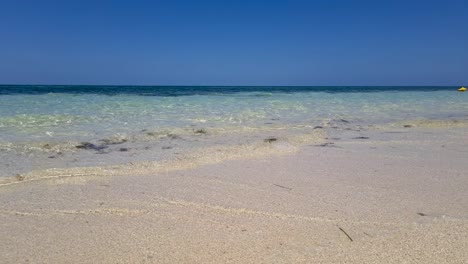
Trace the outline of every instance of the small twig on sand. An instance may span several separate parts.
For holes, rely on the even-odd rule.
[[[353,242],[353,240],[347,232],[341,228],[342,227],[337,226],[339,229],[340,230],[348,237],[351,242]]]
[[[280,185],[276,184],[272,184],[278,187],[283,188],[288,190],[292,190],[292,188],[287,187]]]

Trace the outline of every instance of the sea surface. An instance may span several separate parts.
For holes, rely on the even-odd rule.
[[[52,168],[98,166],[143,161],[164,161],[178,159],[188,153],[210,154],[215,146],[224,154],[241,146],[270,143],[281,139],[292,144],[296,142],[292,138],[302,138],[305,143],[308,136],[317,140],[317,130],[334,129],[362,130],[380,125],[399,124],[407,128],[424,121],[439,120],[462,122],[468,121],[468,93],[457,92],[457,87],[304,87],[294,87],[166,86],[52,86],[36,85],[32,86],[0,85],[0,176],[11,176],[36,170]]]

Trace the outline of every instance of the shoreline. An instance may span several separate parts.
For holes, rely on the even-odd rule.
[[[378,133],[412,133],[419,130],[430,129],[463,129],[468,128],[468,120],[461,119],[407,120],[383,124],[367,125],[350,123],[346,120],[340,119],[315,125],[301,126],[289,130],[284,127],[264,127],[258,130],[242,129],[236,132],[228,132],[219,128],[199,129],[190,128],[191,135],[187,129],[169,130],[161,132],[144,131],[134,135],[125,135],[117,134],[112,137],[90,142],[68,142],[60,144],[50,142],[34,143],[31,150],[23,153],[17,152],[11,146],[0,148],[3,153],[5,172],[0,173],[0,184],[9,183],[49,176],[54,177],[61,174],[90,174],[121,175],[126,173],[130,170],[144,170],[140,174],[169,170],[185,169],[190,168],[182,164],[208,164],[241,158],[246,155],[251,158],[258,156],[280,155],[296,151],[306,144],[334,144],[334,139],[343,137],[349,139],[364,137],[369,133],[374,138],[386,138]]]

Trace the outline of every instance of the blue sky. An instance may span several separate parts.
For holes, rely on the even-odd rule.
[[[468,0],[424,1],[333,1],[254,1],[202,1],[65,1],[10,1],[0,0],[0,84],[58,84],[173,85],[468,85]]]

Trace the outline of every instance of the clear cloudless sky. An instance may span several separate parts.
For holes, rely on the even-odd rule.
[[[0,84],[79,84],[150,85],[468,85],[468,0],[405,0],[366,0],[268,1],[252,0],[134,1],[0,0]]]

